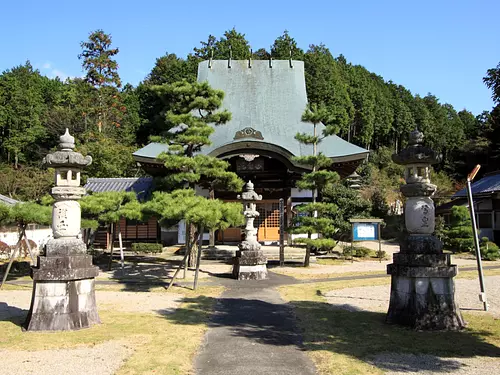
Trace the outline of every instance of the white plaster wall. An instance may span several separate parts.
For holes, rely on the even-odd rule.
[[[491,229],[485,228],[481,228],[483,229],[479,229],[478,234],[479,239],[480,241],[482,237],[487,237],[491,240],[489,241],[493,241],[494,237],[493,230]]]
[[[38,249],[40,249],[47,243],[49,239],[53,238],[52,235],[52,229],[49,227],[45,228],[41,228],[37,229],[27,230],[26,231],[27,238],[34,241],[37,245]],[[9,245],[16,245],[18,240],[18,232],[15,230],[11,231],[4,231],[0,232],[0,241],[4,242]]]
[[[196,184],[195,189],[196,195],[202,196],[208,198],[209,196],[209,190],[207,189],[205,189],[197,185]]]
[[[186,228],[186,226],[184,220],[181,220],[178,225],[178,244],[185,244]],[[204,241],[208,241],[210,236],[209,233],[203,233],[203,239]]]
[[[294,198],[312,198],[312,191],[310,190],[300,190],[297,188],[291,188],[291,197]]]
[[[304,234],[292,234],[290,235],[292,243],[293,243],[295,239],[302,238],[307,238],[307,234],[306,233]],[[292,202],[292,208],[303,203],[300,202]],[[318,238],[318,234],[317,233],[313,233],[311,236],[312,239],[316,239]],[[305,190],[301,192],[308,192],[310,193],[309,197],[312,197],[312,192],[310,191],[305,191]],[[293,193],[293,188],[292,190],[292,195]]]

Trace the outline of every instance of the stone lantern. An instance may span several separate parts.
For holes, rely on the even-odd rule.
[[[53,238],[47,243],[44,256],[38,257],[37,267],[32,267],[33,293],[31,305],[25,326],[27,330],[37,331],[50,330],[72,330],[90,327],[91,325],[100,323],[97,311],[95,296],[95,278],[98,274],[98,268],[92,265],[92,256],[86,254],[86,246],[81,237],[81,209],[78,201],[85,193],[85,189],[80,186],[80,175],[82,168],[91,164],[92,160],[90,156],[83,157],[80,153],[74,152],[74,139],[67,130],[60,138],[59,150],[44,157],[44,164],[55,169],[55,186],[51,189],[51,194],[55,200],[52,212],[52,224]]]
[[[400,186],[400,190],[406,199],[404,214],[406,230],[400,243],[400,252],[393,255],[393,263],[388,265],[387,271],[391,276],[391,290],[390,303],[386,321],[425,330],[438,329],[461,329],[465,325],[455,301],[455,291],[453,278],[457,273],[457,266],[451,264],[451,255],[443,253],[441,241],[433,235],[435,227],[435,210],[432,198],[437,186],[430,183],[430,166],[440,161],[441,156],[423,145],[423,134],[416,129],[410,135],[408,147],[392,157],[394,162],[404,166],[406,184]]]
[[[246,185],[246,191],[237,197],[242,201],[244,208],[244,215],[246,222],[244,230],[245,239],[238,245],[239,250],[233,260],[233,276],[239,280],[259,280],[268,278],[267,265],[267,259],[261,250],[261,246],[257,240],[257,230],[254,226],[254,220],[260,215],[256,208],[256,201],[262,200],[262,196],[257,194],[254,190],[254,185],[250,180]]]

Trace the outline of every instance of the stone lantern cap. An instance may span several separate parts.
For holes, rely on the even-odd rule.
[[[77,152],[73,152],[74,146],[75,148],[74,137],[69,134],[68,128],[66,128],[65,134],[60,137],[59,150],[53,153],[49,154],[43,159],[43,163],[49,167],[66,167],[64,168],[73,167],[82,168],[87,166],[91,164],[92,160],[91,156],[84,156]]]
[[[254,184],[249,180],[247,184],[246,185],[246,191],[242,192],[242,194],[237,196],[237,200],[238,199],[245,201],[249,201],[262,200],[262,195],[257,194],[254,190]]]
[[[427,165],[435,164],[441,161],[442,155],[438,154],[433,150],[423,145],[424,134],[417,129],[416,129],[410,133],[409,139],[409,143],[408,147],[404,149],[397,154],[392,154],[392,160],[396,163],[401,165],[416,164],[429,164]]]

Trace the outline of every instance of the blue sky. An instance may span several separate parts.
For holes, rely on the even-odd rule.
[[[156,58],[168,51],[183,57],[210,34],[218,36],[232,27],[245,34],[254,50],[263,47],[267,48],[286,28],[304,50],[311,44],[325,43],[335,56],[342,53],[352,64],[359,64],[388,80],[404,85],[415,94],[425,95],[430,92],[438,97],[442,103],[450,103],[458,110],[466,108],[476,114],[492,108],[491,93],[481,82],[486,70],[496,66],[500,60],[499,26],[496,22],[500,11],[500,0],[371,1],[305,1],[283,0],[265,1],[258,0],[240,1],[201,0],[181,1],[97,1],[16,1],[2,2],[0,71],[29,61],[47,76],[58,75],[62,77],[83,75],[77,55],[81,52],[79,43],[87,37],[90,31],[100,28],[112,35],[114,45],[120,48],[118,59],[122,81],[137,84],[152,69]]]

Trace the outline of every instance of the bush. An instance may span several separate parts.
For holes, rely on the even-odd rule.
[[[481,258],[484,260],[492,261],[496,260],[500,258],[500,249],[495,243],[490,241],[487,237],[482,237],[480,246],[481,252]]]
[[[443,230],[445,247],[453,252],[465,252],[474,250],[474,244],[472,227],[470,215],[466,206],[453,206],[451,214],[451,224],[449,229]]]
[[[372,254],[372,250],[365,247],[359,246],[355,246],[351,248],[351,244],[347,244],[343,246],[343,254],[345,258],[350,258],[351,256],[356,257],[367,257],[371,255]]]
[[[154,243],[133,243],[132,246],[132,250],[136,252],[151,253],[160,253],[164,250],[162,244]]]
[[[336,245],[336,241],[332,239],[326,238],[315,239],[303,238],[299,238],[293,241],[295,242],[293,243],[304,244],[310,248],[312,252],[318,253],[319,252],[330,252]]]
[[[353,256],[356,257],[369,257],[372,252],[372,250],[365,247],[354,247],[353,252],[354,250]]]

